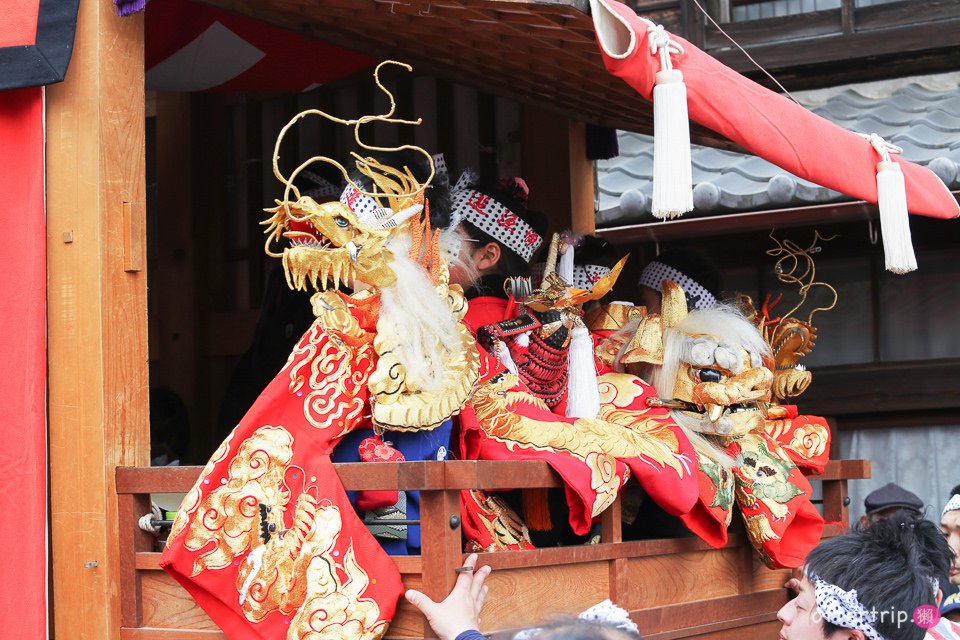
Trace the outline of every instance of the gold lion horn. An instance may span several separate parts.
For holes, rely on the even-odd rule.
[[[684,291],[681,286],[671,280],[667,280],[663,282],[661,315],[663,319],[664,328],[671,328],[676,326],[685,319],[688,314],[688,309]]]

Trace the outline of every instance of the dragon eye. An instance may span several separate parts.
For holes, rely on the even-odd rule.
[[[345,218],[341,216],[335,216],[334,221],[338,227],[345,228],[349,227],[349,221]]]
[[[701,382],[720,382],[723,377],[720,371],[708,368],[694,369],[694,375],[695,379]]]

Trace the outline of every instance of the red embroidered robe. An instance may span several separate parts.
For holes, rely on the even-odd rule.
[[[372,342],[378,303],[375,299],[357,300],[341,295],[342,306],[330,323],[318,318],[298,343],[285,365],[206,465],[198,481],[179,508],[160,565],[183,585],[231,640],[258,638],[301,640],[330,636],[376,639],[385,633],[403,589],[398,569],[355,515],[329,458],[338,440],[361,424],[368,410],[366,382],[377,361]]]

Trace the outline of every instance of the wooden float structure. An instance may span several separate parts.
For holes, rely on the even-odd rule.
[[[47,88],[47,222],[51,571],[53,637],[122,640],[200,640],[224,637],[183,590],[159,568],[153,537],[137,528],[137,520],[149,511],[149,493],[184,492],[195,482],[200,468],[145,468],[149,456],[148,363],[144,133],[143,16],[118,18],[109,0],[81,0],[74,55],[66,81]],[[494,567],[483,630],[515,628],[540,621],[547,610],[573,614],[609,596],[630,611],[647,639],[693,638],[719,640],[770,635],[778,626],[774,614],[789,596],[782,586],[789,573],[762,567],[742,533],[734,532],[727,546],[715,550],[696,538],[621,541],[619,499],[603,516],[602,543],[592,546],[555,548],[482,555],[481,561]],[[558,487],[561,481],[543,462],[455,462],[337,466],[347,489],[405,489],[422,491],[423,555],[395,558],[406,583],[437,599],[448,592],[463,556],[459,528],[450,525],[458,510],[458,489],[501,489],[504,476],[517,488]],[[451,1],[433,5],[454,24],[469,14],[476,24],[471,60],[511,62],[518,76],[526,71],[518,48],[506,56],[483,54],[483,34],[504,45],[529,39],[528,56],[546,43],[580,61],[566,69],[568,79],[543,96],[543,77],[527,74],[524,86],[505,73],[491,90],[507,87],[541,97],[533,103],[553,103],[579,87],[568,80],[601,65],[580,56],[593,45],[583,0],[536,2]],[[601,110],[581,95],[561,116],[532,117],[523,134],[551,160],[529,172],[530,183],[556,185],[537,206],[561,212],[555,224],[592,232],[593,173],[583,154],[584,121],[612,124],[652,122],[649,109]],[[846,481],[869,477],[869,461],[832,461],[821,476],[826,536],[839,534],[848,519]],[[305,2],[286,2],[287,12],[274,14],[310,33],[317,27],[294,19],[303,6],[315,16],[345,17],[357,8],[372,12],[384,7],[408,24],[421,17],[416,2],[334,0],[332,12],[320,12]],[[421,616],[403,602],[389,636],[410,639],[430,635]],[[630,92],[610,77],[596,92],[606,107]],[[212,5],[269,9],[269,2],[246,3],[211,0]],[[696,140],[724,144],[708,131],[694,129]],[[539,3],[549,8],[547,18],[530,17]],[[422,32],[403,33],[415,45],[422,41]],[[506,36],[494,27],[498,19],[506,24]],[[384,28],[376,33],[386,41],[393,32]],[[478,82],[492,80],[472,69]],[[170,194],[180,206],[187,195]]]
[[[770,570],[761,563],[743,533],[738,517],[728,544],[715,550],[696,537],[627,541],[621,537],[621,497],[602,514],[600,544],[480,554],[479,564],[494,568],[486,583],[491,587],[482,616],[482,631],[487,633],[544,623],[556,614],[573,615],[607,598],[627,609],[647,640],[726,640],[774,637],[780,626],[775,613],[791,596],[783,586],[791,570]],[[334,465],[347,490],[382,489],[419,490],[421,498],[421,556],[392,556],[407,587],[423,591],[438,601],[452,589],[464,557],[459,518],[460,489],[499,489],[508,477],[512,488],[561,487],[561,480],[544,461],[435,461],[371,464],[355,463]],[[150,493],[189,491],[200,475],[201,467],[120,467],[116,471],[120,540],[121,640],[213,640],[225,637],[180,585],[160,569],[155,536],[138,528],[137,521],[150,511]],[[869,477],[869,460],[830,461],[822,474],[809,479],[821,481],[826,538],[842,532],[848,519],[846,480]],[[386,637],[398,639],[434,637],[417,610],[402,600]]]

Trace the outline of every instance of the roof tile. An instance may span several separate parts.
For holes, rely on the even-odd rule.
[[[838,92],[816,105],[813,111],[847,129],[863,133],[877,133],[903,149],[903,158],[929,166],[952,189],[960,188],[960,87],[950,75],[928,77],[884,93],[854,86]],[[693,146],[691,156],[695,210],[687,215],[693,217],[728,212],[792,207],[849,199],[844,195],[801,179],[758,157],[712,148]],[[620,157],[598,162],[599,194],[598,226],[610,226],[655,221],[651,214],[653,138],[644,135],[620,131],[619,135]]]

